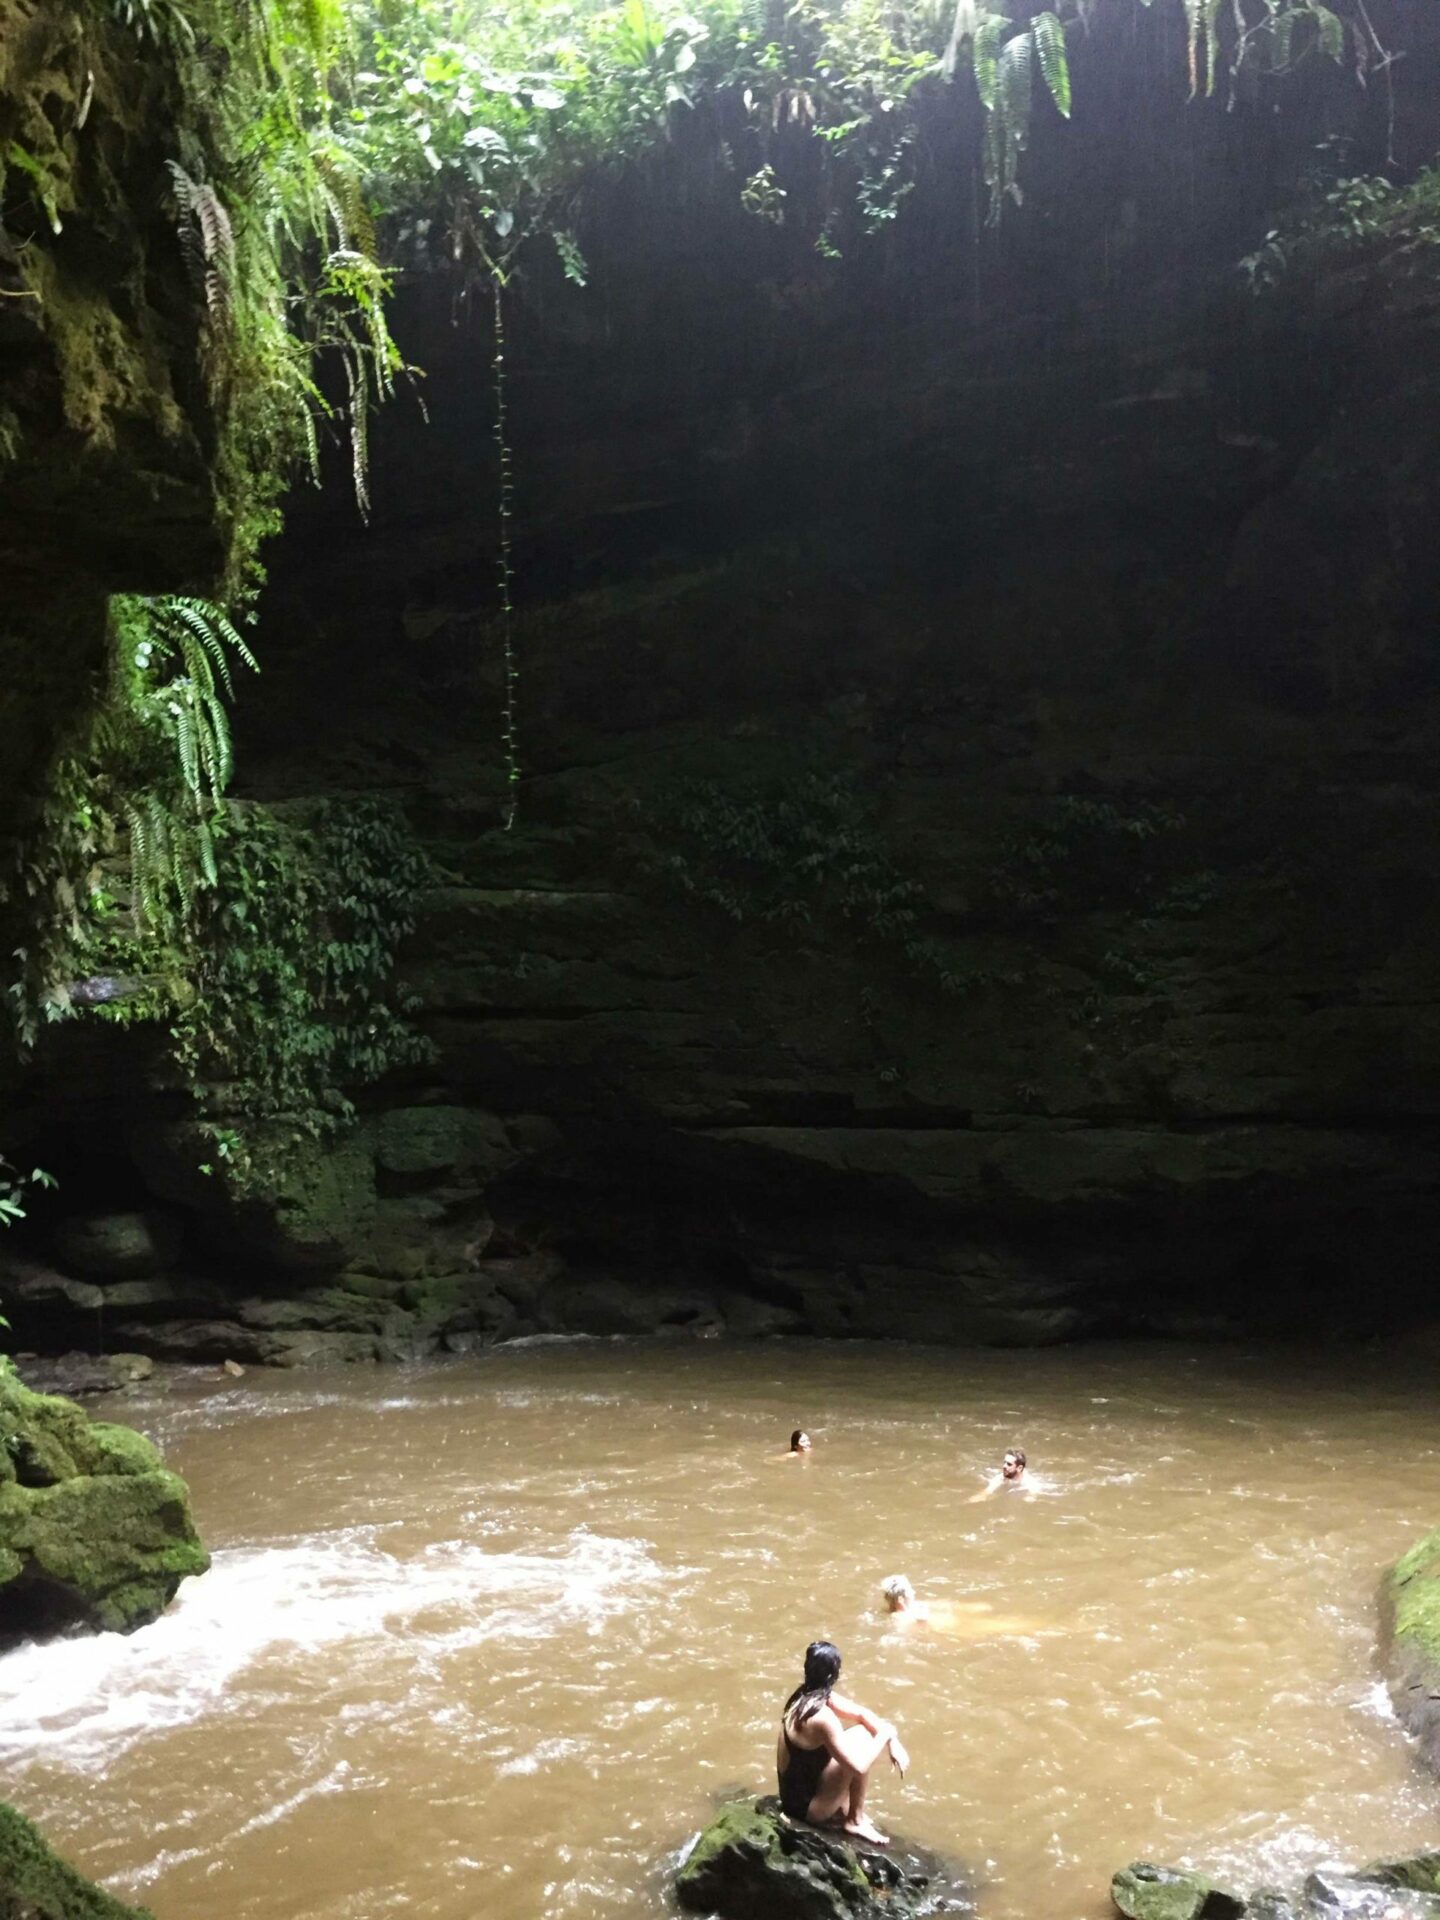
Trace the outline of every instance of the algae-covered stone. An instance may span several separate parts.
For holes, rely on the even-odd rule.
[[[726,1805],[700,1835],[676,1877],[676,1895],[682,1907],[732,1920],[918,1920],[921,1914],[974,1911],[968,1889],[939,1862],[898,1845],[882,1855],[785,1817],[774,1797],[757,1801],[745,1800]]]
[[[141,1212],[112,1212],[70,1217],[60,1222],[55,1233],[55,1247],[63,1265],[72,1272],[90,1278],[145,1278],[160,1272],[174,1261],[182,1243],[182,1229],[177,1218],[156,1208]]]
[[[127,1906],[86,1879],[51,1850],[34,1826],[10,1806],[0,1803],[0,1920],[153,1920],[147,1910]]]
[[[1198,1873],[1136,1861],[1113,1876],[1111,1891],[1113,1903],[1126,1920],[1239,1920],[1246,1907],[1245,1899]]]
[[[204,1571],[210,1562],[196,1534],[183,1481],[166,1469],[151,1442],[129,1428],[90,1421],[70,1402],[32,1392],[0,1366],[0,1629],[0,1635],[44,1632],[76,1625],[127,1632],[158,1616],[173,1596],[182,1578]]]
[[[1419,1854],[1376,1861],[1361,1869],[1356,1878],[1384,1886],[1410,1889],[1440,1895],[1440,1852],[1432,1851]]]
[[[476,1166],[490,1173],[508,1164],[515,1156],[502,1122],[494,1115],[465,1107],[436,1105],[388,1110],[377,1125],[375,1159],[381,1172],[401,1178],[426,1179]]]
[[[1440,1528],[1421,1539],[1388,1573],[1381,1589],[1386,1643],[1389,1690],[1398,1718],[1418,1739],[1422,1755],[1433,1770],[1440,1771],[1440,1533]]]

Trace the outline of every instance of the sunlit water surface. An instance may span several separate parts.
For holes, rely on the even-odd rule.
[[[0,1780],[82,1868],[172,1920],[371,1920],[401,1912],[434,1920],[648,1920],[663,1913],[674,1855],[725,1788],[770,1785],[776,1714],[810,1638],[837,1639],[852,1692],[897,1720],[913,1752],[911,1777],[880,1780],[873,1805],[883,1821],[972,1865],[992,1920],[1088,1920],[1106,1913],[1110,1871],[1136,1856],[1201,1863],[1248,1883],[1440,1840],[1440,1794],[1389,1715],[1373,1652],[1377,1571],[1440,1516],[1440,1434],[1428,1378],[1399,1378],[1379,1362],[1131,1348],[1011,1354],[792,1344],[736,1348],[591,1342],[523,1345],[426,1372],[184,1381],[124,1406],[188,1477],[215,1569],[141,1634],[22,1649],[0,1660]],[[886,1623],[877,1583],[896,1570],[938,1599],[982,1601],[1053,1631],[966,1641]],[[1043,1497],[965,1505],[1004,1445],[1019,1439],[1047,1482]],[[775,1460],[797,1422],[816,1438],[810,1463]]]

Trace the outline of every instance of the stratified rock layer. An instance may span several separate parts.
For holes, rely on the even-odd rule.
[[[127,1632],[156,1618],[173,1597],[182,1578],[205,1571],[210,1563],[194,1528],[184,1482],[167,1470],[153,1444],[129,1428],[90,1421],[80,1408],[63,1399],[32,1393],[0,1362],[0,1637],[79,1627]]]

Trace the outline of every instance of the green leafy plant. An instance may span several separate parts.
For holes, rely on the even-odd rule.
[[[54,1188],[57,1183],[52,1175],[39,1168],[33,1169],[28,1175],[20,1173],[9,1160],[0,1154],[0,1225],[8,1226],[25,1217],[26,1211],[22,1198],[28,1188]],[[9,1324],[0,1318],[0,1326]]]
[[[1048,922],[1067,914],[1148,902],[1158,886],[1161,868],[1174,860],[1173,843],[1186,822],[1173,808],[1149,802],[1116,803],[1083,795],[1061,795],[1047,805],[1024,830],[1007,836],[988,875],[987,890],[996,905],[1008,914]]]
[[[946,940],[924,931],[924,920],[934,912],[924,887],[901,870],[872,820],[870,805],[855,783],[836,774],[812,771],[768,780],[758,779],[725,786],[712,782],[690,783],[665,799],[655,811],[656,833],[664,845],[650,863],[654,875],[738,924],[751,923],[797,931],[838,921],[849,923],[859,937],[895,955],[924,983],[956,997],[1021,984],[1024,976],[1013,968],[978,968],[965,962]]]
[[[1328,178],[1324,169],[1315,170],[1290,220],[1268,232],[1260,246],[1238,264],[1250,288],[1257,294],[1273,293],[1299,271],[1313,272],[1354,262],[1371,262],[1393,277],[1440,271],[1440,164],[1433,164],[1404,186],[1374,175]]]
[[[399,947],[413,927],[417,893],[430,880],[430,867],[397,812],[379,803],[329,801],[279,815],[264,807],[231,804],[217,832],[218,884],[196,902],[190,992],[174,1009],[170,1032],[175,1057],[202,1110],[225,1116],[211,1128],[218,1154],[241,1180],[273,1177],[277,1157],[301,1139],[326,1139],[354,1115],[348,1089],[428,1057],[430,1047],[407,1018],[415,1005],[394,983]]]

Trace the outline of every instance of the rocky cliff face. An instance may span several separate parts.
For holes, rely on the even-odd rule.
[[[176,1210],[128,1266],[37,1237],[2,1290],[24,1339],[83,1337],[103,1307],[110,1338],[144,1349],[289,1360],[419,1352],[539,1328],[719,1327],[1031,1342],[1101,1331],[1364,1330],[1429,1312],[1440,1057],[1433,547],[1426,538],[1440,438],[1440,307],[1431,282],[1344,273],[1295,288],[1274,319],[1242,300],[1232,262],[1257,237],[1309,131],[1310,100],[1283,140],[1245,114],[1196,119],[1183,166],[1144,163],[1177,146],[1098,106],[1077,150],[1041,138],[1033,216],[974,246],[969,201],[932,181],[887,240],[837,266],[735,211],[733,183],[701,155],[599,199],[587,235],[595,284],[582,294],[537,271],[512,297],[510,371],[520,507],[522,810],[503,830],[488,332],[442,289],[409,295],[396,326],[426,373],[431,425],[398,414],[376,440],[377,524],[362,534],[330,495],[298,510],[275,570],[262,696],[243,715],[242,779],[258,797],[392,795],[430,849],[438,874],[405,966],[435,1058],[364,1097],[362,1125],[336,1152],[304,1164],[264,1219],[215,1209],[179,1110],[133,1047],[69,1032],[49,1057],[35,1122],[71,1160],[65,1205],[134,1211],[158,1194]]]
[[[88,700],[103,646],[105,596],[110,592],[175,590],[217,569],[219,551],[205,447],[211,426],[199,383],[199,310],[165,206],[166,168],[181,102],[165,59],[105,10],[5,0],[0,5],[0,575],[0,819],[8,825],[69,717]]]

